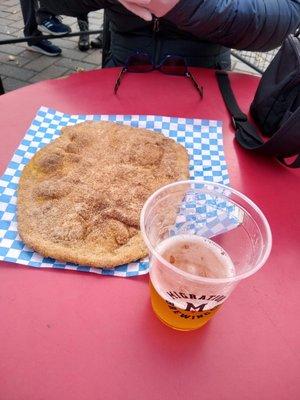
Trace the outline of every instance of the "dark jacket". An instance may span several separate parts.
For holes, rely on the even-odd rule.
[[[228,68],[230,64],[229,48],[259,51],[265,51],[279,46],[288,34],[295,31],[300,22],[300,0],[182,0],[167,14],[163,17],[150,22],[146,22],[128,11],[115,0],[41,0],[47,7],[56,4],[56,11],[52,8],[51,12],[75,16],[102,8],[106,8],[106,15],[109,21],[109,29],[111,34],[110,51],[107,61],[107,66],[124,65],[128,56],[137,50],[149,53],[156,65],[168,54],[175,54],[185,57],[189,65],[194,66],[215,67]]]

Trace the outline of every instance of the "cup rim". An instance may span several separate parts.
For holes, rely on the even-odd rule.
[[[209,284],[222,284],[238,282],[256,273],[266,262],[270,254],[272,246],[272,233],[267,219],[261,210],[252,200],[242,193],[237,190],[232,188],[229,186],[205,180],[196,179],[194,180],[184,180],[178,181],[165,185],[154,192],[145,202],[140,215],[140,226],[142,237],[150,253],[156,257],[161,263],[176,273],[183,276],[187,279]],[[230,191],[245,201],[254,209],[261,219],[266,232],[266,245],[263,256],[259,263],[253,268],[251,270],[241,274],[235,275],[233,277],[223,278],[213,278],[197,276],[184,271],[174,266],[158,253],[152,245],[145,231],[144,223],[146,211],[153,199],[165,190],[169,188],[178,186],[183,184],[201,184],[214,186]]]

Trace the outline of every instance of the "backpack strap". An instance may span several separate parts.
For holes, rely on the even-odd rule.
[[[232,118],[232,124],[235,130],[235,137],[239,144],[246,149],[277,157],[280,162],[291,168],[300,168],[300,135],[296,125],[300,125],[299,118],[300,109],[291,116],[282,127],[278,129],[268,141],[264,142],[257,132],[255,127],[248,122],[247,115],[242,112],[238,105],[232,90],[228,74],[224,71],[216,71],[216,76],[221,93],[228,110]],[[289,165],[284,159],[284,158],[295,156],[298,158]]]

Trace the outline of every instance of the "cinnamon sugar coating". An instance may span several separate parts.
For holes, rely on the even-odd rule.
[[[110,268],[142,258],[147,254],[139,229],[140,211],[146,199],[158,188],[168,183],[188,178],[188,156],[186,150],[181,145],[159,133],[109,122],[85,122],[77,125],[63,128],[61,136],[38,152],[24,169],[20,181],[18,196],[18,230],[23,241],[30,247],[45,256],[54,258],[61,261],[87,265],[94,267]]]

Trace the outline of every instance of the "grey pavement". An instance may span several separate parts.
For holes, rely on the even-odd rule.
[[[77,45],[78,37],[72,37],[68,38],[59,38],[51,41],[55,44],[62,48],[62,55],[55,57],[50,57],[29,51],[26,43],[21,43],[9,45],[0,45],[0,76],[2,79],[4,88],[6,92],[43,80],[65,76],[80,70],[89,70],[101,67],[101,51],[91,49],[86,52],[79,51]],[[0,0],[0,40],[23,37],[23,21],[19,3],[19,0]],[[90,29],[101,29],[103,17],[103,13],[101,10],[89,14]],[[254,73],[256,72],[252,69],[234,58],[232,60],[232,66],[234,70],[247,73]],[[62,21],[72,27],[72,31],[78,31],[77,22],[75,18],[67,17]],[[250,60],[265,65],[272,56],[263,58],[259,55],[251,56]]]
[[[101,50],[91,49],[86,52],[80,52],[77,46],[78,37],[51,39],[53,43],[62,48],[62,55],[55,57],[50,57],[29,51],[26,43],[22,43],[7,45],[0,45],[0,73],[5,91],[7,92],[42,80],[56,78],[68,75],[77,71],[95,69],[101,67],[102,54]],[[19,3],[19,0],[0,0],[0,40],[12,38],[18,38],[23,36],[23,21]],[[100,11],[89,13],[90,30],[102,29],[103,13],[100,9]],[[76,19],[69,17],[64,17],[63,22],[70,26],[74,32],[79,30]]]

